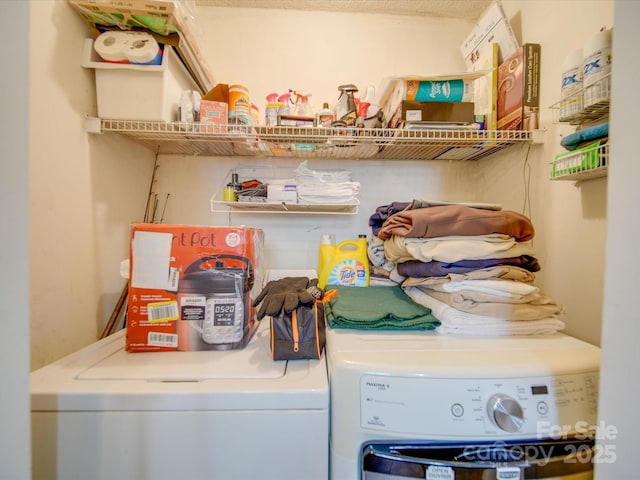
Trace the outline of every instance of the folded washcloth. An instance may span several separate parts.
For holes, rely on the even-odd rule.
[[[406,295],[400,286],[381,286],[359,287],[333,286],[329,285],[325,287],[327,291],[334,289],[338,291],[338,295],[326,305],[326,317],[330,328],[356,329],[367,330],[373,329],[388,330],[433,330],[441,323],[432,316],[430,309],[418,304]]]

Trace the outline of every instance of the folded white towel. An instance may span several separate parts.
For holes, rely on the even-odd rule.
[[[451,282],[427,286],[428,288],[443,292],[451,293],[463,291],[473,291],[508,298],[520,298],[525,297],[534,293],[539,293],[539,288],[531,284],[511,280],[495,279],[474,279],[470,280],[452,281]]]
[[[529,335],[548,334],[556,333],[564,328],[565,324],[554,315],[539,320],[508,320],[463,312],[435,299],[416,286],[403,288],[408,296],[416,302],[431,309],[433,314],[441,323],[436,331],[443,334],[453,334],[487,336]]]

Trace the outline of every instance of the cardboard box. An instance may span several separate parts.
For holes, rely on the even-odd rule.
[[[408,122],[421,122],[452,123],[460,123],[469,124],[474,122],[474,102],[425,102],[403,101],[401,105],[402,119]]]
[[[276,203],[298,203],[297,190],[297,186],[294,180],[271,180],[267,185],[267,202]]]
[[[462,72],[453,74],[422,77],[397,77],[384,79],[381,89],[380,103],[384,118],[384,124],[386,128],[399,128],[402,121],[402,101],[414,101],[421,102],[425,101],[440,102],[474,102],[473,82],[487,73],[483,72]]]
[[[241,349],[250,341],[257,327],[253,300],[263,288],[265,275],[263,264],[264,237],[262,229],[242,227],[217,227],[142,223],[134,225],[131,232],[129,288],[127,318],[127,350],[131,352],[215,350]]]
[[[95,51],[92,39],[85,39],[82,67],[95,69],[97,105],[98,116],[106,119],[141,120],[173,122],[177,120],[181,94],[185,90],[198,90],[197,85],[171,47],[165,46],[161,65],[146,65],[110,63],[102,61]]]
[[[478,119],[482,119],[481,129],[493,131],[497,129],[497,75],[499,64],[499,54],[500,48],[498,43],[492,43],[479,49],[476,54],[476,59],[470,71],[486,71],[490,72],[475,80],[474,83],[474,113],[476,117],[476,122],[479,124]]]
[[[500,0],[494,0],[483,13],[468,36],[460,47],[461,52],[467,67],[470,71],[477,71],[474,65],[480,58],[482,52],[496,42],[499,46],[499,63],[510,56],[519,48],[519,44],[504,10]]]
[[[528,43],[524,45],[510,57],[505,60],[498,69],[497,129],[502,130],[537,130],[539,122],[539,102],[540,62],[541,50],[539,44]]]
[[[200,102],[200,115],[199,120],[200,124],[200,131],[213,132],[222,132],[226,131],[226,125],[228,122],[228,104],[224,102],[218,101],[206,100],[202,99]]]

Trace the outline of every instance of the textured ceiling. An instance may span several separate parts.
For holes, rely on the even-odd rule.
[[[264,8],[310,10],[354,12],[437,17],[464,19],[473,21],[477,20],[484,11],[490,4],[492,0],[196,0],[196,4],[203,6],[252,8]]]

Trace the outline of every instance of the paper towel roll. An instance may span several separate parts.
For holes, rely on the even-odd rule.
[[[94,47],[99,56],[106,62],[128,63],[128,59],[126,58],[123,46],[124,42],[120,32],[106,32],[99,35],[94,42]]]
[[[100,34],[94,42],[94,47],[96,51],[104,61],[122,63],[151,64],[160,64],[162,60],[162,53],[158,44],[152,35],[146,32],[131,32],[111,31]]]
[[[144,33],[144,38],[140,37],[130,42],[127,52],[127,57],[131,63],[146,64],[160,64],[161,62],[162,53],[158,44],[155,40],[152,35]]]

